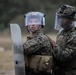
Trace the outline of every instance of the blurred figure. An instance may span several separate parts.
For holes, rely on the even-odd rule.
[[[56,43],[53,48],[54,50],[53,49],[54,61],[54,67],[53,72],[54,70],[54,75],[76,75],[76,27],[74,25],[75,13],[76,15],[75,7],[68,5],[64,5],[62,6],[58,9],[56,13],[55,28],[57,30],[59,30],[59,32],[57,36],[57,40]]]
[[[41,30],[45,25],[45,15],[43,13],[39,12],[30,12],[26,14],[25,15],[25,25],[27,29],[30,34],[28,37],[27,35],[27,39],[25,43],[24,44],[25,61],[26,63],[25,66],[26,64],[25,70],[26,68],[26,75],[51,75],[52,61],[52,54],[51,56],[52,45],[51,45],[49,40],[47,36],[42,33]]]

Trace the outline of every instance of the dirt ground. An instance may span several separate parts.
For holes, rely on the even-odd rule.
[[[12,45],[11,36],[0,36],[0,75],[15,75],[14,71],[14,67],[13,58]],[[56,38],[55,39],[56,35],[52,34],[50,35],[49,35],[54,41]],[[25,40],[26,36],[23,36],[22,40],[23,42],[24,43],[26,39]]]
[[[11,37],[9,36],[0,36],[0,75],[15,75],[14,70],[13,56],[12,50]]]
[[[0,75],[15,75],[14,70],[9,70],[7,71],[0,71]]]

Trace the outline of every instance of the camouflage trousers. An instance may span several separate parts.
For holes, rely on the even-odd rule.
[[[25,68],[26,70],[26,75],[53,75],[51,73],[43,72],[34,72],[34,70],[30,68]]]
[[[63,69],[64,70],[59,69],[57,70],[52,74],[55,75],[76,75],[76,69],[72,70],[66,71]]]
[[[76,69],[73,69],[75,70],[65,72],[65,75],[76,75]]]

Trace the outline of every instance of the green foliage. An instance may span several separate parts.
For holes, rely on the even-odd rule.
[[[19,16],[17,15],[22,15],[30,11],[40,11],[46,14],[46,26],[44,30],[46,32],[52,31],[53,30],[54,22],[55,18],[54,20],[55,16],[55,13],[57,9],[58,8],[63,4],[70,4],[74,6],[76,6],[75,2],[76,4],[76,0],[65,0],[67,1],[63,0],[0,0],[0,31],[4,30],[5,28],[9,27],[9,23],[14,19],[17,20],[15,18]]]
[[[4,32],[3,31],[5,28],[4,24],[0,24],[0,32]]]

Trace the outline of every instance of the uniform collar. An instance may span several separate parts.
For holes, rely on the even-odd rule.
[[[28,38],[26,39],[31,39],[35,37],[40,36],[40,34],[44,34],[42,32],[38,31],[35,35],[31,36],[30,35],[26,37]]]

